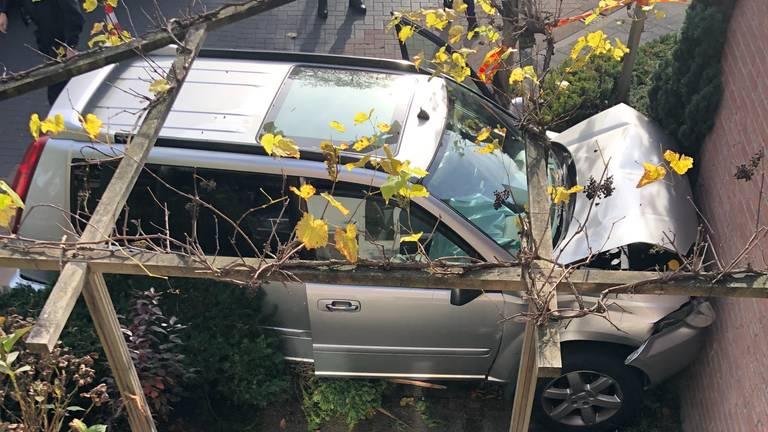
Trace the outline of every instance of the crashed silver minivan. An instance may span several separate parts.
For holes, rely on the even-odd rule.
[[[419,70],[410,62],[310,54],[203,50],[185,83],[117,225],[127,233],[151,234],[164,228],[167,209],[171,234],[180,240],[194,233],[207,254],[238,256],[248,252],[244,238],[232,235],[232,228],[201,208],[193,225],[188,200],[170,188],[192,192],[240,222],[251,243],[275,250],[288,240],[302,211],[323,214],[331,227],[353,222],[357,226],[360,258],[402,261],[460,257],[489,261],[513,261],[521,245],[516,220],[527,202],[526,159],[521,132],[510,113],[478,90]],[[392,286],[384,279],[357,286],[308,283],[266,283],[263,288],[276,313],[271,330],[281,335],[286,359],[313,364],[316,375],[331,377],[397,377],[424,380],[483,380],[515,382],[524,325],[508,318],[527,309],[521,293],[453,289],[437,290]],[[567,187],[601,177],[606,165],[616,189],[586,216],[589,199],[576,193],[567,204],[552,210],[555,251],[565,265],[594,255],[591,266],[612,269],[650,269],[668,262],[672,249],[688,251],[696,236],[697,217],[685,198],[692,192],[682,176],[636,189],[641,162],[660,162],[669,141],[653,123],[626,105],[618,105],[554,137],[549,163],[551,184]],[[562,324],[563,376],[541,381],[535,404],[541,422],[555,430],[602,431],[627,421],[641,404],[643,391],[684,368],[696,355],[704,329],[715,319],[707,301],[687,297],[623,295],[611,299],[610,322],[592,315]],[[104,121],[110,145],[94,145],[81,133],[40,138],[30,146],[18,170],[14,186],[26,203],[18,233],[31,239],[60,240],[64,233],[80,230],[114,172],[112,156],[120,154],[125,137],[134,132],[143,101],[130,93],[148,94],[149,73],[144,59],[111,65],[72,80],[50,112],[63,115],[69,130],[78,130],[78,113],[94,113]],[[372,110],[375,121],[392,125],[385,141],[399,158],[429,171],[423,182],[431,195],[413,198],[407,209],[374,193],[387,176],[370,168],[341,169],[333,194],[351,213],[347,216],[326,209],[325,201],[316,195],[304,202],[287,190],[307,183],[324,192],[332,186],[319,144],[325,140],[353,142],[370,125],[351,125],[354,113]],[[269,130],[279,130],[296,141],[301,150],[301,159],[268,157],[257,139]],[[500,148],[488,155],[473,151],[477,125],[493,125]],[[302,259],[327,260],[341,257],[335,249],[328,247],[299,252]],[[52,275],[23,270],[6,283],[48,282]],[[152,54],[157,66],[168,67],[175,54],[169,47]],[[425,232],[419,243],[400,241],[411,232]],[[327,127],[331,120],[348,122],[342,133]],[[342,153],[342,163],[361,159],[363,153]],[[284,205],[264,205],[267,199],[289,196]],[[562,308],[576,304],[574,296],[560,296]],[[499,199],[501,189],[510,193]]]

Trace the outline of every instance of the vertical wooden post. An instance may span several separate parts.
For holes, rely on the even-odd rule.
[[[641,5],[646,2],[636,1],[634,5],[634,13],[627,44],[630,51],[625,56],[622,63],[622,69],[616,87],[614,99],[615,103],[626,103],[629,98],[629,91],[631,83],[634,64],[638,56],[638,52],[640,45],[640,39],[643,31],[646,18],[646,12]]]
[[[520,362],[518,371],[514,403],[510,423],[509,432],[528,432],[540,366],[549,375],[559,373],[560,363],[559,338],[556,327],[548,325],[539,328],[534,320],[530,320],[526,323]],[[545,137],[529,136],[526,145],[529,203],[529,211],[531,224],[527,247],[536,252],[540,257],[552,258],[552,239],[550,215],[550,200],[547,192],[548,178],[548,142]],[[534,264],[523,266],[523,278],[529,288],[534,290],[545,299],[551,293],[550,303],[546,306],[550,308],[556,307],[557,303],[555,288],[551,280],[543,280],[542,276],[548,275],[553,268],[548,262],[541,265]],[[529,301],[528,312],[533,313],[537,312],[536,305]],[[546,343],[539,343],[542,338]]]
[[[106,354],[111,371],[123,400],[132,432],[156,432],[156,428],[138,376],[126,344],[106,283],[102,274],[98,272],[90,271],[83,291],[83,295],[93,320],[102,346]]]

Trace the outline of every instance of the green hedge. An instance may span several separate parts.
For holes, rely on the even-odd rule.
[[[177,408],[177,416],[212,425],[207,431],[223,427],[239,431],[240,420],[246,422],[253,419],[259,409],[288,395],[290,377],[286,371],[278,337],[272,333],[264,331],[260,326],[270,324],[271,314],[262,307],[264,295],[262,290],[243,288],[211,280],[174,278],[167,280],[145,277],[109,275],[107,279],[110,292],[118,314],[124,317],[129,313],[129,303],[132,290],[145,291],[152,287],[163,293],[161,308],[167,316],[175,315],[186,327],[181,334],[184,343],[181,349],[186,367],[195,372],[192,380],[181,384],[188,396]],[[108,374],[106,362],[87,309],[81,299],[76,306],[62,335],[62,341],[79,356],[93,352],[102,353],[98,366]],[[0,296],[0,315],[12,311],[24,316],[38,316],[49,292],[29,289],[16,289]],[[129,317],[121,319],[127,325]],[[233,424],[224,425],[230,418]]]
[[[678,44],[671,57],[662,63],[653,78],[654,83],[648,91],[649,105],[649,114],[658,123],[674,138],[685,152],[695,155],[704,139],[713,126],[722,91],[721,76],[721,56],[725,43],[730,12],[729,8],[721,6],[712,0],[695,0],[688,9]]]
[[[549,130],[560,132],[610,107],[614,87],[620,71],[620,62],[607,55],[593,55],[587,64],[567,74],[565,70],[573,65],[570,58],[546,76],[541,87],[541,98],[545,103],[539,123],[547,125]],[[561,83],[564,79],[568,83],[566,89],[561,89]]]
[[[629,105],[648,116],[650,115],[648,92],[654,83],[654,76],[661,65],[670,58],[679,41],[679,37],[677,33],[670,33],[647,43],[641,45],[638,56],[633,69],[633,76],[630,94]]]
[[[592,57],[586,65],[568,74],[565,70],[573,64],[569,58],[545,78],[542,84],[542,99],[548,102],[548,107],[543,113],[542,124],[551,124],[548,129],[560,132],[612,106],[614,88],[621,71],[621,63],[607,54]],[[648,95],[649,88],[653,85],[657,69],[670,57],[678,42],[678,34],[668,34],[641,45],[634,69],[630,95],[629,105],[646,115],[650,115]],[[561,89],[560,84],[563,79],[568,83],[567,89]]]

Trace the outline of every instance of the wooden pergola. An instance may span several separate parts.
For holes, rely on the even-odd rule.
[[[209,30],[288,3],[293,0],[251,0],[237,5],[229,5],[185,21],[174,21],[168,29],[158,30],[123,45],[84,53],[66,62],[43,66],[23,75],[0,78],[0,100],[51,84],[179,41],[184,41],[166,77],[171,88],[152,101],[137,132],[125,147],[125,154],[79,240],[82,245],[70,248],[34,245],[17,240],[0,241],[0,267],[61,271],[60,275],[26,343],[29,349],[43,353],[54,348],[80,294],[84,296],[120,393],[126,404],[131,430],[135,432],[157,431],[127,347],[103,275],[108,273],[203,278],[249,279],[255,269],[274,265],[269,260],[225,257],[193,257],[177,254],[98,249],[93,244],[107,240],[157,138],[168,114]],[[715,275],[595,270],[570,270],[566,280],[559,277],[563,269],[552,268],[551,259],[516,266],[503,266],[451,273],[429,273],[416,269],[388,269],[386,279],[391,286],[444,289],[454,288],[521,292],[535,289],[549,299],[549,308],[556,309],[558,292],[598,294],[611,287],[613,294],[626,293],[672,295],[768,298],[768,276],[757,273]],[[561,368],[560,341],[555,322],[539,324],[530,319],[526,325],[509,432],[523,432],[528,430],[537,379],[543,376],[558,376]],[[546,142],[529,142],[527,147],[530,217],[529,247],[542,257],[552,257],[551,235],[549,231],[549,198],[547,192]],[[305,282],[344,284],[368,284],[372,277],[381,277],[381,268],[375,265],[358,265],[351,269],[318,268],[314,262],[290,261],[280,266]],[[284,278],[277,272],[271,272],[267,278]],[[536,312],[537,306],[529,301],[529,311]]]

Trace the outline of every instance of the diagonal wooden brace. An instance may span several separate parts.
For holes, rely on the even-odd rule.
[[[130,193],[159,134],[163,124],[201,46],[206,34],[206,26],[195,26],[189,30],[185,39],[185,48],[181,48],[168,73],[166,79],[172,87],[152,102],[136,136],[126,145],[125,154],[80,239],[81,242],[91,242],[107,238],[113,230],[114,224]],[[55,344],[82,290],[88,266],[81,264],[70,263],[65,265],[41,313],[37,323],[31,332],[26,342],[30,350],[41,352],[49,352]]]

